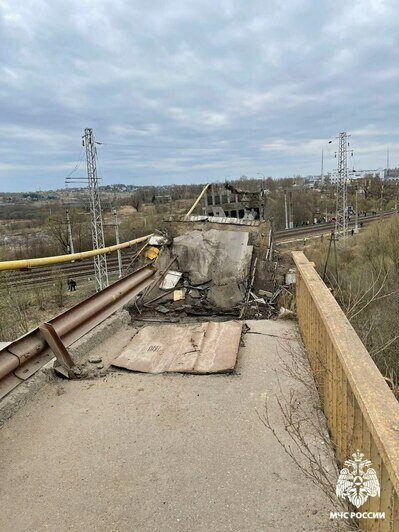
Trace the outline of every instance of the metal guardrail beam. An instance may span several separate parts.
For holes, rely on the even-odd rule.
[[[300,329],[322,402],[332,440],[335,446],[336,457],[341,466],[358,448],[372,462],[381,486],[381,498],[370,497],[361,508],[362,512],[369,511],[385,512],[385,519],[377,523],[378,530],[391,532],[399,528],[399,404],[352,326],[328,288],[302,252],[292,252],[297,270],[297,283],[296,290],[297,312]],[[361,530],[376,530],[374,521],[370,519],[361,520]]]
[[[123,278],[68,310],[47,322],[53,329],[66,348],[120,308],[150,284],[156,269],[152,266],[145,266],[135,272]],[[0,399],[8,393],[19,384],[27,379],[45,364],[53,358],[53,354],[38,327],[8,345],[0,351]]]

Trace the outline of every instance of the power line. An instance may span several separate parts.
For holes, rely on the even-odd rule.
[[[179,145],[139,144],[125,144],[119,143],[97,142],[106,147],[113,147],[122,148],[137,149],[135,148],[144,149],[155,149],[178,150],[224,150],[242,148],[242,143],[237,143],[237,146],[232,145],[214,146],[185,146]],[[263,149],[263,143],[258,145],[251,145],[245,147],[248,149]]]
[[[65,180],[71,177],[79,168],[81,163],[82,163],[84,155],[84,151],[82,146],[77,161],[74,167],[71,171],[65,178]]]
[[[108,146],[112,147],[134,149],[155,149],[178,150],[215,150],[232,149],[232,146],[211,146],[207,147],[201,146],[203,147],[197,146],[180,146],[172,145],[174,146],[154,145],[141,145],[137,144],[133,145],[126,144],[108,143],[100,143],[107,148]]]

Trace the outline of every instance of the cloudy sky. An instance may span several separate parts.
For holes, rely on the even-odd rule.
[[[324,145],[326,169],[335,167],[334,147],[326,142],[342,131],[351,132],[355,167],[361,169],[384,167],[389,145],[392,165],[399,164],[399,5],[396,0],[217,0],[63,0],[0,0],[0,189],[10,191],[63,188],[66,176],[79,164],[74,176],[86,174],[80,140],[85,127],[93,127],[96,139],[104,143],[97,148],[103,183],[155,184],[197,182],[260,174],[279,176],[320,173],[320,153]]]

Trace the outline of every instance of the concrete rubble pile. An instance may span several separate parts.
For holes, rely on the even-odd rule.
[[[159,317],[163,314],[183,316],[201,316],[214,315],[243,317],[243,309],[255,311],[255,317],[270,316],[272,305],[273,293],[261,289],[256,295],[253,285],[257,260],[254,256],[254,249],[250,242],[250,232],[209,228],[189,230],[172,238],[166,235],[157,235],[149,242],[150,246],[148,258],[153,258],[156,253],[155,264],[159,272],[156,280],[135,304],[137,310],[142,314],[149,311],[156,312]]]

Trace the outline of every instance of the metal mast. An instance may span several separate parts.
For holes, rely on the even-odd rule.
[[[97,155],[94,137],[91,128],[85,128],[84,133],[84,138],[83,143],[86,149],[86,153],[88,180],[88,186],[90,205],[91,226],[93,249],[100,249],[105,247],[103,223],[97,172]],[[108,277],[106,257],[104,253],[103,255],[94,256],[94,266],[96,286],[98,292],[108,286]]]
[[[341,132],[339,136],[338,163],[338,168],[336,196],[336,211],[335,234],[340,235],[345,239],[347,237],[348,227],[347,196],[347,188],[348,174],[347,157],[349,144],[347,140],[348,136],[346,132]]]

